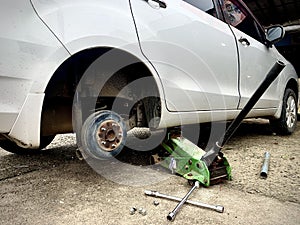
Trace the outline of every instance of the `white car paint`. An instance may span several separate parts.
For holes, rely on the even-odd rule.
[[[241,100],[239,108],[243,108],[249,99],[253,94],[259,85],[264,79],[267,73],[274,64],[278,60],[288,63],[278,52],[275,47],[269,48],[264,44],[255,40],[255,39],[233,27],[231,27],[237,40],[237,41],[237,45],[239,53],[240,61],[240,88]],[[279,100],[282,98],[282,90],[285,88],[286,82],[283,81],[286,80],[289,75],[284,72],[281,76],[272,83],[271,86],[257,103],[254,108],[277,108]],[[250,46],[245,46],[241,43],[237,39],[243,38],[244,36],[250,42]]]
[[[4,0],[0,9],[0,22],[2,29],[0,36],[0,131],[24,147],[34,148],[39,146],[41,115],[44,93],[49,81],[59,66],[67,59],[82,50],[97,47],[108,47],[120,49],[130,53],[142,61],[148,67],[156,81],[162,100],[162,113],[160,127],[164,127],[217,120],[233,119],[254,90],[256,85],[261,80],[255,80],[253,88],[248,85],[253,69],[260,69],[259,73],[264,76],[274,61],[264,57],[265,52],[270,52],[274,58],[284,60],[282,56],[273,48],[267,48],[258,43],[253,45],[260,49],[259,63],[263,68],[257,67],[258,59],[250,53],[250,60],[246,56],[251,49],[239,46],[239,53],[242,57],[241,67],[244,71],[241,77],[241,84],[239,89],[239,74],[238,53],[236,43],[239,33],[222,21],[180,0],[166,0],[167,8],[163,9],[149,4],[144,0],[71,0],[55,0],[51,1],[37,0]],[[292,66],[288,65],[283,73],[275,88],[266,94],[256,109],[251,112],[249,116],[264,116],[269,115],[279,117],[281,108],[281,102],[283,91],[289,79],[298,79]],[[236,37],[232,33],[233,29]]]
[[[0,25],[2,30],[0,34],[0,47],[1,51],[0,58],[0,94],[1,98],[0,103],[0,133],[6,133],[10,131],[17,121],[24,105],[28,94],[31,93],[43,95],[43,90],[38,90],[32,87],[38,84],[43,83],[46,87],[45,75],[51,76],[57,67],[65,58],[69,57],[69,55],[56,38],[36,15],[30,1],[8,0],[1,1],[0,14]],[[30,111],[36,111],[40,115],[40,108],[33,105]],[[39,118],[32,118],[32,122],[39,124]],[[25,125],[24,129],[28,129]]]
[[[84,49],[101,46],[118,48],[131,52],[138,57],[142,56],[139,47],[134,25],[129,7],[129,2],[121,0],[113,1],[106,0],[99,4],[97,0],[79,1],[53,1],[5,0],[4,6],[0,10],[1,26],[5,31],[0,34],[0,43],[1,49],[0,60],[1,64],[0,71],[0,93],[3,97],[0,101],[0,133],[7,133],[10,138],[17,140],[21,146],[39,147],[41,105],[43,101],[44,92],[50,79],[58,67],[71,55]],[[31,105],[26,104],[26,99],[31,97],[31,94],[40,94],[41,98]],[[40,116],[33,118],[32,114]]]
[[[153,64],[157,70],[162,81],[166,95],[168,109],[173,112],[180,111],[195,111],[211,109],[212,110],[221,110],[225,109],[230,110],[237,109],[239,99],[238,86],[238,58],[233,35],[228,25],[216,18],[182,1],[168,1],[167,9],[153,10],[145,1],[137,0],[131,0],[134,18],[135,18],[143,52]]]

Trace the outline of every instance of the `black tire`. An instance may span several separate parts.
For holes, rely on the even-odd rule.
[[[293,133],[295,131],[297,123],[297,98],[295,93],[292,89],[288,88],[287,88],[284,95],[283,99],[282,110],[281,115],[279,119],[271,119],[270,122],[271,126],[275,132],[281,135],[289,135]]]
[[[299,122],[300,120],[300,109],[299,108],[300,104],[298,104],[298,109],[297,118]]]
[[[50,135],[52,136],[45,136],[41,137],[40,141],[40,145],[39,148],[35,149],[27,148],[23,148],[19,146],[14,142],[8,139],[2,140],[0,142],[0,147],[9,152],[20,155],[31,155],[38,154],[42,152],[41,150],[47,146],[52,142],[55,137],[55,135]]]
[[[122,118],[117,114],[112,111],[106,110],[101,110],[103,111],[96,112],[90,115],[85,121],[81,129],[81,142],[83,154],[84,158],[90,157],[98,159],[108,159],[113,157],[117,155],[121,152],[125,145],[127,135],[126,126]]]

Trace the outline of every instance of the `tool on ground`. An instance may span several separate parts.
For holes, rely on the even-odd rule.
[[[167,218],[172,221],[175,219],[176,214],[187,200],[189,196],[192,192],[200,183],[206,187],[212,184],[221,182],[225,179],[231,180],[231,167],[221,151],[223,147],[228,141],[247,115],[271,84],[278,76],[285,66],[284,62],[277,61],[267,74],[264,80],[235,119],[234,119],[226,130],[223,136],[206,152],[188,140],[182,137],[180,129],[169,130],[168,137],[162,142],[162,147],[167,151],[168,155],[159,156],[158,154],[152,158],[157,162],[155,159],[162,159],[160,162],[162,166],[171,169],[172,173],[176,173],[182,176],[191,182],[194,182],[194,185],[188,193],[180,202],[174,210],[169,214]]]
[[[261,171],[260,176],[263,178],[267,178],[268,174],[269,162],[270,158],[270,154],[269,152],[265,152],[265,156]]]
[[[130,208],[130,215],[134,215],[137,210],[135,207],[131,207],[133,208]]]
[[[220,205],[212,205],[204,203],[199,202],[197,201],[187,200],[186,203],[192,205],[196,206],[213,210],[217,212],[222,213],[224,212],[224,207]],[[145,195],[150,196],[162,198],[171,200],[178,201],[178,202],[182,200],[181,198],[164,194],[160,193],[156,191],[145,190]]]
[[[183,205],[188,199],[188,198],[197,187],[198,189],[200,185],[199,181],[195,181],[195,182],[191,189],[190,190],[178,204],[174,209],[173,211],[168,214],[167,218],[169,221],[173,221],[175,218],[177,214]]]
[[[143,215],[143,216],[147,215],[147,213],[146,209],[142,208],[139,209],[139,214]]]
[[[153,205],[158,206],[159,204],[159,202],[157,201],[153,201]]]

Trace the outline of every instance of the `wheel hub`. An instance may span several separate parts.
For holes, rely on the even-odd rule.
[[[290,96],[287,101],[286,115],[287,125],[289,127],[293,127],[295,122],[296,122],[296,118],[297,114],[296,109],[296,103],[293,97],[291,96]]]
[[[97,140],[99,145],[104,151],[108,151],[108,152],[112,151],[118,147],[121,143],[123,138],[123,132],[120,124],[117,122],[113,120],[107,120],[103,122],[102,122],[99,127],[97,133]]]

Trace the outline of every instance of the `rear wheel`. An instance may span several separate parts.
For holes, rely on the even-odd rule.
[[[41,150],[50,144],[55,137],[55,135],[50,135],[52,136],[44,136],[40,138],[40,144],[39,148],[35,149],[27,148],[23,148],[19,146],[14,142],[8,139],[6,139],[0,140],[0,147],[9,152],[21,155],[29,155],[41,153]]]
[[[295,93],[292,89],[288,88],[287,88],[284,95],[282,107],[282,110],[280,118],[275,120],[270,120],[270,123],[275,132],[279,134],[284,135],[292,134],[296,128],[297,120],[297,98]]]

